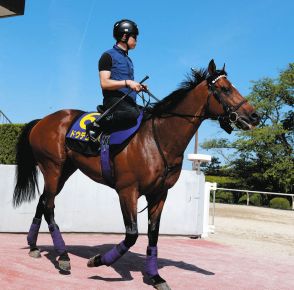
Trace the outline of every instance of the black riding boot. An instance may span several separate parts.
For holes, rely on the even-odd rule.
[[[86,129],[86,131],[89,137],[92,142],[97,142],[102,132],[108,132],[111,128],[113,124],[112,124],[114,119],[113,114],[108,114],[100,120],[100,119],[94,121],[94,122],[87,124]]]
[[[89,139],[93,142],[97,142],[100,135],[102,131],[100,124],[95,121],[91,123],[88,123],[86,126],[86,132],[89,137]]]

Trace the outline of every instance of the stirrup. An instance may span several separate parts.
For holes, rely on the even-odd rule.
[[[102,133],[101,126],[94,121],[93,123],[89,123],[86,127],[86,133],[91,141],[95,143],[96,143],[100,140],[100,136]]]
[[[99,132],[97,136],[95,136],[97,133],[93,131],[90,130],[88,134],[90,140],[94,143],[100,143],[100,138],[102,134],[102,132]],[[92,133],[92,134],[90,133],[91,131]]]

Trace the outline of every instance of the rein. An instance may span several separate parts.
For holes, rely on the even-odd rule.
[[[229,106],[224,100],[222,95],[216,87],[215,84],[219,79],[226,77],[226,75],[222,74],[212,79],[208,78],[207,80],[210,93],[208,95],[207,100],[207,104],[204,115],[199,115],[183,114],[172,112],[167,112],[156,117],[160,118],[179,117],[184,119],[193,118],[193,119],[198,118],[203,120],[210,117],[210,118],[215,119],[219,121],[220,125],[226,132],[230,134],[233,129],[231,125],[232,123],[235,124],[240,118],[239,113],[238,115],[237,111],[240,107],[248,101],[244,98],[240,103],[234,106]],[[216,99],[222,106],[225,114],[219,115],[214,115],[216,116],[211,115],[209,107],[210,107],[210,98],[212,94]]]
[[[220,75],[215,78],[211,80],[206,80],[208,81],[208,85],[210,92],[208,95],[207,100],[207,104],[206,108],[205,113],[204,115],[200,115],[184,114],[172,112],[167,112],[157,116],[159,118],[179,117],[182,118],[196,118],[205,119],[209,117],[216,119],[226,118],[232,123],[234,123],[240,118],[238,113],[236,112],[244,103],[249,102],[245,99],[240,102],[240,103],[235,106],[229,106],[224,100],[222,96],[217,89],[216,90],[215,83],[221,78],[226,78],[226,75],[222,74],[224,75]],[[224,111],[224,115],[220,115],[212,116],[210,113],[209,106],[210,108],[210,103],[209,101],[212,94],[216,99],[218,101],[221,103]],[[148,94],[153,96],[154,97],[148,90]]]

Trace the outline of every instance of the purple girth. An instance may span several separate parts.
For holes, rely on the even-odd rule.
[[[148,275],[148,276],[152,277],[156,275],[158,275],[157,255],[157,247],[152,247],[148,246],[147,248],[146,265],[146,272]]]
[[[63,254],[66,250],[65,244],[60,232],[60,231],[57,225],[55,224],[50,224],[48,227],[53,241],[54,247],[57,252],[59,255]]]
[[[35,247],[40,227],[41,221],[41,219],[34,218],[32,224],[31,224],[29,232],[27,236],[27,241],[29,246],[31,247]]]
[[[121,243],[117,245],[107,252],[101,257],[101,261],[103,265],[105,265],[109,266],[119,259],[122,255],[126,253],[129,249],[125,245],[123,240]]]

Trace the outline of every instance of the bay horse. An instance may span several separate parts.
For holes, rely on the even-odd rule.
[[[148,205],[148,241],[146,261],[146,272],[156,289],[169,289],[168,283],[158,274],[157,257],[157,246],[161,214],[169,189],[175,184],[179,177],[181,171],[184,152],[189,142],[204,119],[218,119],[222,127],[229,133],[232,129],[232,123],[242,130],[250,130],[259,123],[259,117],[255,110],[240,94],[227,78],[224,66],[220,71],[216,69],[215,62],[211,60],[206,70],[195,70],[180,87],[149,110],[149,118],[143,122],[139,130],[126,147],[112,159],[112,164],[115,178],[113,187],[118,193],[126,231],[124,240],[106,253],[90,258],[87,265],[94,268],[103,265],[110,266],[134,245],[138,237],[137,216],[137,200],[141,195],[145,195]],[[55,249],[59,255],[58,262],[61,269],[70,271],[70,261],[63,238],[54,218],[55,197],[62,189],[68,178],[78,169],[95,181],[104,184],[108,184],[101,174],[100,156],[90,157],[69,149],[65,143],[65,136],[69,127],[75,118],[83,112],[78,110],[61,110],[38,120],[32,121],[24,127],[17,144],[17,161],[16,184],[13,199],[14,206],[18,206],[24,201],[31,201],[35,196],[35,187],[37,187],[37,174],[36,167],[38,166],[44,177],[44,189],[37,206],[36,212],[27,237],[31,257],[40,257],[40,252],[36,245],[40,225],[43,215],[49,227]]]

